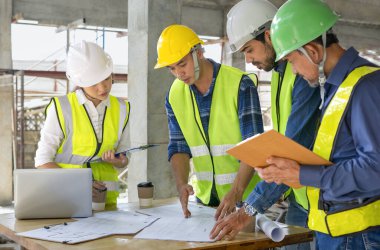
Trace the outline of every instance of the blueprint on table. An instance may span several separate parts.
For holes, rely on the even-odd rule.
[[[16,235],[44,240],[72,244],[91,240],[115,234],[134,234],[158,219],[155,217],[127,211],[109,211],[105,212],[95,213],[93,217],[77,220],[79,221],[64,223],[66,224],[53,225],[25,232],[19,233]]]
[[[135,238],[146,239],[172,240],[183,241],[210,242],[214,241],[209,238],[209,234],[215,223],[214,215],[216,210],[212,208],[189,203],[188,208],[192,214],[190,218],[184,218],[180,203],[176,204],[151,208],[138,210],[138,212],[150,215],[161,218],[135,236]]]

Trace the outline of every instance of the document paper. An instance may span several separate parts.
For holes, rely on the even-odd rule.
[[[109,211],[107,212],[95,213],[93,217],[82,219],[74,222],[70,222],[63,224],[47,226],[47,228],[41,228],[25,232],[19,233],[16,235],[32,238],[57,242],[71,244],[87,241],[115,234],[134,234],[155,221],[157,217],[150,216],[126,211]]]
[[[155,208],[143,209],[138,210],[138,212],[156,216],[161,218],[135,236],[135,238],[144,239],[174,240],[181,241],[210,242],[214,241],[209,238],[209,234],[215,223],[214,215],[216,210],[212,208],[189,203],[188,207],[192,214],[190,218],[184,218],[183,215],[181,206],[179,203],[174,205],[163,206]]]

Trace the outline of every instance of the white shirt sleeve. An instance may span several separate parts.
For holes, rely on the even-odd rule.
[[[46,111],[46,119],[43,127],[41,130],[41,135],[36,153],[35,160],[35,167],[51,162],[54,162],[57,151],[63,140],[64,136],[59,123],[54,102],[52,102]]]

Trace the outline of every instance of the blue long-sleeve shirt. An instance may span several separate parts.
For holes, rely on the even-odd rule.
[[[240,85],[238,96],[238,114],[240,125],[240,129],[243,140],[256,134],[263,132],[263,125],[259,99],[257,89],[253,83],[252,79],[247,76],[243,76]],[[187,153],[191,158],[191,153],[188,144],[187,144],[171,106],[168,100],[168,96],[167,94],[165,105],[168,118],[169,133],[168,156],[169,161],[174,154],[179,153]],[[189,86],[192,92],[193,90],[198,107],[203,128],[206,134],[208,133],[208,128],[210,113],[212,97],[216,79],[221,65],[209,59],[209,60],[213,65],[213,76],[212,83],[208,91],[203,95],[198,91],[194,85]]]
[[[361,198],[368,198],[380,195],[380,133],[378,132],[380,121],[380,71],[377,71],[362,78],[356,87],[347,108],[347,112],[344,116],[340,127],[337,133],[335,144],[331,159],[334,164],[331,166],[301,166],[300,173],[300,180],[302,185],[317,187],[321,189],[323,193],[323,199],[327,201],[349,201]],[[353,48],[349,48],[340,59],[328,77],[326,84],[326,99],[322,111],[323,113],[340,85],[349,73],[356,68],[364,65],[373,66],[370,62],[359,56],[357,51]]]
[[[319,88],[313,88],[301,77],[297,75],[292,92],[292,106],[291,113],[288,119],[285,135],[293,140],[306,147],[310,148],[313,142],[320,115],[319,106],[321,102]],[[268,183],[264,181],[260,181],[256,186],[249,196],[246,201],[258,211],[262,213],[280,199],[283,194],[290,188],[283,184],[279,185],[272,183]],[[285,72],[286,62],[281,62],[273,69],[281,74],[282,79]]]

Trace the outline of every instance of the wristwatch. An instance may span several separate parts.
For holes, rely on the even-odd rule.
[[[243,208],[245,213],[250,216],[254,216],[257,215],[258,211],[252,206],[247,203],[248,202],[243,202],[243,207],[241,208]]]

